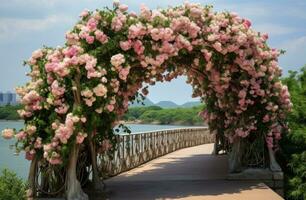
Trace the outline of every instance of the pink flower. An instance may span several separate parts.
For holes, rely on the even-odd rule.
[[[270,121],[270,118],[268,114],[266,114],[263,119],[264,124],[265,123]]]
[[[27,160],[33,160],[35,155],[35,150],[34,152],[32,151],[28,152],[26,152],[25,157]]]
[[[56,80],[52,83],[51,87],[51,91],[52,93],[55,97],[59,97],[61,96],[65,93],[65,89],[64,87],[60,87],[59,84],[60,83]]]
[[[96,96],[101,96],[99,97],[105,96],[107,92],[107,88],[102,84],[98,84],[93,90],[93,92],[94,92]]]
[[[87,98],[89,98],[93,96],[93,92],[91,90],[87,89],[82,91],[81,90],[81,95]]]
[[[68,140],[71,136],[73,133],[73,129],[70,127],[64,126],[66,125],[61,124],[59,128],[55,131],[55,135],[57,139],[58,138],[61,142],[61,143],[66,144]]]
[[[89,10],[86,9],[82,11],[80,15],[80,17],[85,17],[89,15]]]
[[[24,140],[26,137],[26,135],[24,131],[21,131],[15,135],[15,138],[18,140]]]
[[[131,40],[127,40],[129,41],[120,41],[120,46],[122,50],[126,51],[130,49],[132,45],[132,44]]]
[[[93,36],[89,36],[89,35],[86,37],[86,41],[88,44],[92,44],[93,43],[95,38]]]
[[[96,30],[97,26],[97,22],[98,23],[96,19],[94,18],[90,18],[88,21],[86,26],[87,26],[90,31],[92,31]]]
[[[251,22],[247,19],[244,19],[243,24],[246,28],[249,28],[251,26]]]
[[[190,16],[194,17],[197,18],[195,17],[200,17],[203,12],[202,9],[195,7],[194,7],[190,9]]]
[[[37,59],[42,57],[43,55],[43,53],[41,49],[39,49],[35,51],[32,53],[32,58],[36,60]]]
[[[146,28],[140,23],[136,23],[138,24],[134,24],[129,27],[129,29],[128,38],[133,39],[138,38],[146,34]]]
[[[103,44],[107,43],[108,42],[108,38],[107,35],[105,35],[102,31],[98,30],[96,30],[95,33],[96,39],[99,41]]]
[[[77,137],[76,138],[76,142],[79,144],[83,143],[84,140],[87,136],[87,134],[83,133],[78,133]]]
[[[111,64],[116,67],[117,67],[123,64],[125,61],[124,55],[120,54],[117,54],[111,57]]]
[[[62,105],[56,108],[55,111],[56,112],[59,114],[66,114],[69,108],[69,105],[65,104],[62,104]]]
[[[76,56],[77,55],[79,51],[79,47],[78,47],[74,45],[72,46],[65,50],[64,50],[63,54],[64,52],[65,56],[70,57]]]
[[[238,98],[244,99],[245,98],[247,93],[246,92],[245,90],[241,90],[238,95],[240,97]]]
[[[266,139],[266,141],[268,148],[272,149],[274,145],[273,144],[273,137],[269,136],[267,136]]]
[[[223,51],[222,50],[222,46],[220,42],[215,42],[212,46],[219,52]]]
[[[53,158],[49,159],[50,164],[55,165],[61,164],[62,162],[62,160],[58,157]]]
[[[128,67],[126,68],[124,68],[120,70],[119,74],[119,78],[123,80],[126,80],[129,73],[130,68]]]
[[[140,55],[143,54],[143,53],[145,49],[145,48],[140,40],[136,40],[138,41],[134,42],[133,46],[134,50],[136,53],[136,54]]]
[[[117,32],[121,30],[126,19],[124,15],[122,16],[117,16],[112,19],[111,28]]]
[[[208,63],[210,61],[212,54],[212,53],[205,49],[203,52],[204,54],[205,59]]]
[[[38,149],[41,148],[42,148],[42,138],[38,137],[37,138],[34,144],[34,148]]]
[[[13,129],[4,129],[2,132],[2,137],[5,139],[9,139],[13,138],[14,134],[15,133]]]
[[[111,112],[114,110],[114,105],[110,104],[108,106],[107,104],[107,109],[110,113]]]
[[[147,7],[143,4],[142,4],[140,9],[141,11],[140,16],[147,20],[150,20],[151,16],[151,12],[148,7]]]
[[[128,6],[124,4],[120,4],[122,5],[119,5],[119,10],[122,12],[124,12],[128,10]]]
[[[32,125],[27,125],[26,127],[26,131],[28,135],[33,135],[36,131],[37,130],[36,126]]]

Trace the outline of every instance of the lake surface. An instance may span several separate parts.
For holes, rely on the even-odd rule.
[[[4,140],[0,135],[0,171],[4,168],[8,168],[16,172],[18,176],[19,176],[25,179],[27,178],[28,171],[30,163],[30,161],[26,160],[24,157],[24,153],[20,153],[18,156],[14,155],[14,149],[10,149],[9,147],[14,144],[14,140]],[[150,131],[168,129],[179,128],[186,127],[186,126],[164,125],[159,125],[139,124],[129,124],[125,125],[128,126],[132,132],[139,132]],[[23,121],[0,121],[0,134],[3,129],[8,128],[15,128],[18,130],[22,128],[23,126]]]

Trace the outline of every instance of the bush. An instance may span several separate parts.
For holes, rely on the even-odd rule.
[[[280,144],[281,150],[278,155],[278,158],[281,165],[285,174],[285,193],[286,199],[291,200],[302,200],[306,199],[306,67],[301,69],[301,73],[290,71],[288,77],[283,79],[283,83],[288,86],[293,104],[293,109],[288,118],[289,125],[291,132],[283,137]]]
[[[0,200],[25,200],[25,194],[26,186],[22,179],[18,177],[17,176],[14,172],[9,171],[8,169],[4,169],[1,173],[0,180]]]

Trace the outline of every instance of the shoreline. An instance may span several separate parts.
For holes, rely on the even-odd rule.
[[[142,120],[138,120],[126,121],[122,120],[120,121],[119,122],[119,123],[126,124],[138,124],[142,125],[140,124],[155,125],[162,125],[169,126],[167,125],[180,126],[206,126],[208,125],[204,123],[200,124],[186,124],[181,122],[177,122],[168,124],[164,124],[158,121],[154,121],[149,123],[150,122],[143,122]]]
[[[135,120],[129,121],[121,120],[120,119],[119,124],[127,124],[127,125],[131,124],[148,125],[156,125],[175,126],[206,126],[208,125],[204,123],[200,124],[186,124],[182,122],[178,122],[167,124],[162,123],[158,121],[148,122],[144,122],[141,120]],[[20,119],[16,120],[12,120],[0,119],[0,122],[24,122],[24,120]]]
[[[25,120],[21,119],[16,119],[12,120],[6,119],[0,119],[0,122],[11,122],[9,121],[14,122],[22,122]]]

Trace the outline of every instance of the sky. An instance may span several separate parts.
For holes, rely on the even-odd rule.
[[[79,13],[85,9],[95,10],[96,8],[111,7],[113,2],[109,0],[1,0],[0,7],[0,91],[13,91],[16,86],[25,84],[28,80],[26,76],[27,68],[22,65],[23,61],[29,58],[32,52],[44,45],[51,46],[64,45],[64,36],[67,31],[72,28],[78,19]],[[188,2],[214,5],[214,11],[230,11],[237,12],[241,17],[246,18],[252,21],[252,29],[269,34],[268,42],[271,47],[286,50],[286,53],[280,57],[279,62],[285,76],[289,70],[297,70],[306,63],[306,1],[302,0],[272,0],[268,1],[264,0],[193,0]],[[188,101],[194,101],[191,96],[192,92],[191,86],[185,83],[186,77],[181,77],[168,83],[159,83],[149,88],[149,92],[148,98],[155,102],[163,100],[170,100],[176,103],[181,104]],[[129,6],[129,11],[134,11],[138,12],[139,8],[142,3],[152,9],[178,5],[185,1],[179,0],[143,0],[139,1],[123,0],[120,2]]]

